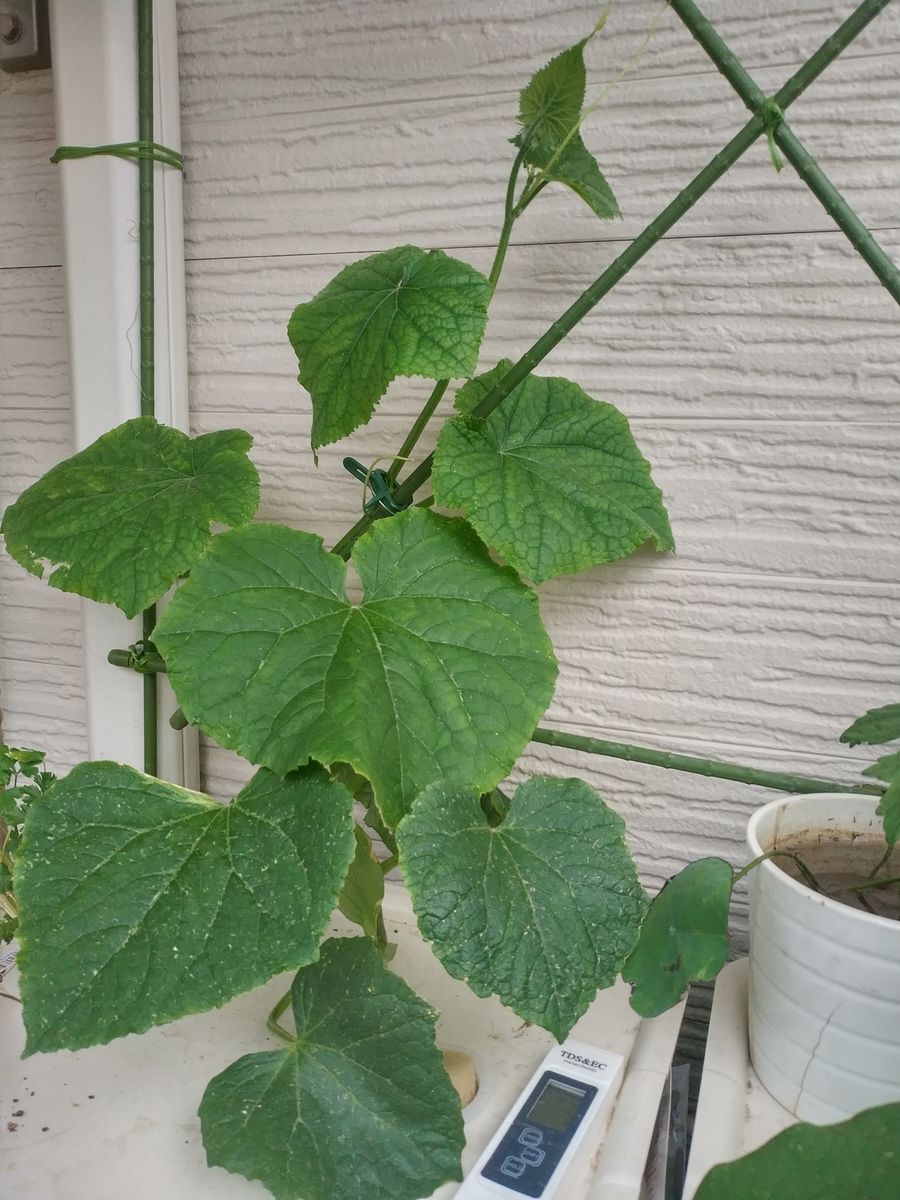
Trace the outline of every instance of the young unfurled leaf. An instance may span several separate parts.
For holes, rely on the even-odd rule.
[[[310,301],[297,306],[290,320],[287,333],[300,362],[299,381],[310,393],[313,406],[312,441],[313,449],[344,437],[369,420],[379,399],[396,376],[421,376],[438,379],[470,376],[475,369],[492,289],[489,281],[473,268],[436,250],[426,252],[412,246],[403,246],[365,258],[345,268]]]
[[[591,399],[577,384],[562,378],[527,377],[486,419],[467,415],[513,365],[504,359],[490,372],[471,381],[458,392],[456,403],[462,414],[446,423],[439,438],[433,472],[435,495],[441,505],[462,508],[480,536],[520,572],[536,581],[622,558],[650,539],[662,551],[675,547],[662,497],[631,434],[626,418],[614,406]]]
[[[550,181],[560,182],[573,190],[603,219],[619,216],[619,209],[612,191],[594,158],[587,149],[579,133],[585,94],[586,76],[583,53],[588,37],[557,56],[536,73],[521,93],[518,120],[524,129],[513,139],[514,144],[525,149],[525,164],[538,170]]]
[[[900,704],[895,703],[870,710],[851,724],[840,736],[840,741],[853,746],[860,744],[882,744],[900,738]]]
[[[585,782],[575,779],[532,778],[517,789],[504,822],[492,827],[474,793],[435,783],[419,796],[398,832],[403,867],[421,930],[450,974],[467,981],[478,996],[496,995],[522,1018],[537,1023],[563,1040],[600,988],[612,984],[636,941],[646,902],[624,836],[624,823]]]
[[[841,1123],[827,1126],[798,1124],[780,1133],[755,1151],[740,1158],[714,1167],[704,1179],[695,1195],[695,1200],[849,1200],[896,1200],[898,1189],[897,1145],[900,1128],[900,1103],[892,1103],[869,1109]]]
[[[384,898],[384,875],[380,865],[374,856],[370,839],[357,824],[354,829],[356,845],[354,858],[350,865],[339,897],[338,906],[343,915],[362,928],[366,935],[374,940],[378,940],[378,915]]]
[[[621,215],[618,204],[608,182],[580,136],[576,132],[561,149],[554,150],[540,142],[529,144],[525,162],[546,172],[549,180],[561,183],[573,190],[602,219],[611,219]]]
[[[362,604],[350,605],[344,593],[345,564],[311,534],[261,523],[219,536],[168,607],[153,636],[168,663],[169,679],[188,718],[222,744],[281,773],[309,760],[346,763],[371,780],[376,801],[388,825],[396,825],[421,789],[434,780],[451,780],[486,792],[507,774],[550,700],[556,672],[552,649],[541,622],[536,596],[508,569],[496,565],[466,523],[414,508],[377,525],[356,543],[352,559],[366,592]]]
[[[573,46],[557,55],[534,75],[520,93],[519,109],[517,120],[532,141],[546,146],[557,145],[579,124],[585,95],[586,75],[584,60],[584,49],[589,39],[583,39]]]
[[[729,864],[719,858],[707,858],[692,863],[667,882],[652,902],[643,923],[638,943],[622,971],[623,979],[634,984],[630,1004],[642,1017],[657,1016],[677,1003],[691,982],[712,979],[725,964],[728,954],[728,914],[734,873]]]
[[[325,942],[319,962],[298,972],[291,991],[297,1040],[283,1049],[243,1056],[210,1082],[200,1107],[202,1134],[209,1163],[261,1182],[279,1200],[420,1200],[445,1182],[461,1179],[460,1159],[465,1137],[459,1103],[434,1042],[435,1013],[396,975],[386,969],[369,939],[353,938]]]
[[[875,763],[863,770],[862,774],[876,778],[889,785],[880,799],[876,812],[882,817],[885,837],[889,845],[893,846],[900,837],[900,751],[878,759]]]
[[[3,516],[2,530],[10,554],[32,574],[42,576],[46,559],[53,568],[49,585],[119,607],[129,618],[159,599],[178,577],[189,571],[208,545],[212,523],[238,526],[252,519],[259,502],[258,474],[247,454],[253,439],[241,430],[218,431],[193,438],[144,416],[115,428],[82,451],[53,468],[19,497]]]
[[[316,765],[282,779],[261,770],[229,806],[114,763],[87,763],[77,767],[28,810],[25,837],[16,861],[15,888],[21,911],[19,961],[28,1053],[96,1044],[219,1005],[279,972],[313,961],[353,853],[351,796]]]

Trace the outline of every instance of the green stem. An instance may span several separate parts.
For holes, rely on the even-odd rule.
[[[387,472],[395,480],[399,471],[405,463],[439,405],[450,383],[449,378],[437,381],[429,397],[399,449]]]
[[[269,1030],[275,1037],[290,1045],[296,1044],[296,1037],[282,1027],[278,1022],[279,1017],[285,1012],[291,1002],[291,993],[287,991],[279,1000],[268,1015],[266,1023]]]
[[[399,856],[396,854],[392,854],[391,856],[381,861],[380,866],[382,871],[385,875],[399,865]]]
[[[868,890],[877,888],[881,888],[900,884],[900,876],[895,876],[885,879],[868,879],[861,883],[850,886],[849,890],[858,893]]]
[[[385,924],[382,906],[379,904],[376,915],[376,946],[386,961],[390,961],[387,953],[390,945]]]
[[[515,157],[508,180],[504,209],[504,219],[493,262],[488,277],[493,292],[496,288],[504,263],[513,226],[517,217],[524,208],[517,208],[515,204],[515,191],[518,177],[526,151],[524,143]],[[399,471],[407,460],[440,403],[450,383],[449,378],[437,381],[432,392],[414,423],[388,470],[388,474],[396,480]],[[340,553],[336,545],[333,552]]]
[[[508,181],[504,206],[504,219],[493,262],[488,277],[491,286],[495,291],[504,264],[512,229],[516,219],[528,204],[515,205],[515,191],[519,174],[527,151],[527,135],[525,136],[512,165]]]
[[[615,742],[538,727],[532,735],[531,741],[708,777],[724,779],[739,783],[793,793],[840,792],[881,795],[882,789],[870,785],[849,786],[839,782],[765,770],[622,743]]]
[[[886,864],[893,854],[894,847],[893,843],[889,843],[881,857],[872,869],[867,877],[867,880],[874,880],[879,873]]]
[[[155,416],[154,235],[154,178],[155,164],[152,158],[142,157],[138,159],[139,181],[140,392],[140,416]],[[153,0],[138,0],[138,83],[139,141],[149,143],[154,141],[153,68]],[[158,700],[157,680],[154,673],[145,673],[143,680],[143,720],[144,772],[156,776],[158,768],[157,712]],[[149,641],[156,622],[155,605],[143,612],[143,639]]]
[[[724,147],[635,239],[510,369],[473,410],[472,416],[487,417],[662,238],[702,197],[749,148],[765,130],[766,122],[762,113],[756,113],[729,143]],[[886,5],[890,0],[864,0],[864,2],[783,86],[773,98],[783,111],[796,99]],[[433,455],[428,455],[399,486],[395,495],[399,502],[410,500],[431,474]],[[346,552],[363,530],[360,521],[340,542]],[[374,515],[363,528],[368,528]]]
[[[818,880],[796,852],[774,849],[760,855],[736,873],[733,878],[732,887],[759,865],[770,858],[785,857],[794,861],[803,877],[805,883],[813,890],[821,894],[823,890]]]
[[[792,130],[786,121],[780,121],[774,131],[775,141],[800,176],[895,300],[900,304],[900,271]],[[692,0],[670,0],[671,6],[751,112],[757,112],[766,101],[766,97],[743,67],[714,27]],[[883,0],[879,7],[884,7],[889,0]]]

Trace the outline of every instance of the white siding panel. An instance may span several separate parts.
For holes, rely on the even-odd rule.
[[[57,168],[48,161],[55,148],[52,83],[49,72],[14,74],[0,72],[0,268],[55,264],[61,261],[61,218],[55,174]]]
[[[179,0],[182,63],[182,104],[188,122],[333,109],[364,99],[367,104],[515,92],[554,54],[587,35],[603,8],[591,0],[403,0],[253,0]],[[702,6],[748,69],[783,64],[779,81],[828,37],[855,6],[849,0],[708,0]],[[660,8],[659,0],[630,0],[615,5],[606,27],[587,52],[597,80],[609,80],[638,49]],[[675,15],[666,13],[649,48],[634,68],[634,76],[654,78],[715,70]],[[875,54],[900,37],[900,14],[893,4],[845,51],[848,56]]]
[[[227,120],[185,124],[187,257],[374,251],[407,242],[446,248],[494,245],[502,218],[506,181],[513,155],[507,139],[515,133],[516,92],[483,97],[471,93],[452,100],[346,108],[324,112],[234,116]],[[725,81],[716,74],[624,82],[586,126],[586,139],[611,182],[624,215],[623,221],[601,222],[567,189],[551,186],[515,226],[514,242],[627,240],[636,235],[742,126],[749,115]],[[791,111],[791,119],[864,219],[874,227],[896,226],[900,167],[897,83],[900,54],[878,58],[837,61]],[[776,175],[763,138],[674,229],[673,236],[830,229],[834,225],[790,167]],[[785,72],[769,69],[758,73],[761,88],[776,89]]]
[[[599,398],[614,402],[630,416],[669,421],[698,415],[712,419],[880,421],[895,419],[900,391],[900,332],[896,306],[841,234],[677,240],[656,247],[544,362],[539,371],[568,375]],[[192,263],[188,276],[193,410],[243,414],[308,412],[309,401],[296,382],[296,361],[285,331],[293,307],[322,288],[350,258],[300,258]],[[489,366],[505,355],[516,359],[610,261],[616,251],[608,245],[521,247],[512,251],[495,300],[481,363]],[[400,380],[378,411],[409,419],[424,395],[419,383]],[[388,442],[376,421],[369,431],[374,458]],[[462,255],[476,267],[487,268],[484,251]],[[900,252],[900,233],[884,238],[888,251]]]
[[[0,712],[4,739],[13,744],[46,748],[52,768],[65,771],[86,755],[80,612],[79,598],[54,590],[15,563],[0,542]],[[59,268],[0,269],[0,425],[0,510],[45,472],[72,452],[72,434],[68,400],[68,373]]]

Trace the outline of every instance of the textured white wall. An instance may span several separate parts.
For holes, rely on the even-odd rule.
[[[799,771],[852,777],[855,755],[837,747],[839,729],[865,706],[892,698],[897,677],[898,311],[789,168],[777,177],[761,144],[716,187],[546,363],[626,411],[667,498],[680,553],[667,559],[645,552],[626,563],[544,585],[541,604],[563,668],[549,720],[576,731]],[[192,402],[198,431],[242,423],[253,432],[263,480],[263,515],[336,537],[355,515],[360,489],[339,467],[346,452],[370,461],[397,445],[428,385],[396,384],[370,428],[322,452],[318,471],[308,456],[309,412],[283,328],[292,309],[354,257],[406,241],[444,248],[485,269],[500,220],[518,88],[549,56],[582,36],[596,17],[595,4],[504,0],[253,3],[192,0],[181,5]],[[520,223],[495,303],[482,362],[519,354],[746,119],[743,107],[671,13],[666,15],[647,54],[591,121],[586,136],[616,189],[625,220],[601,224],[567,192],[547,192]],[[793,123],[890,250],[900,252],[900,6],[894,5],[792,110]],[[536,747],[521,768],[584,774],[624,813],[649,882],[658,883],[691,856],[712,851],[740,861],[743,817],[767,792]],[[852,7],[846,3],[719,0],[706,8],[765,89],[774,90]],[[619,4],[588,56],[601,84],[636,50],[659,5],[653,0]],[[233,756],[208,748],[205,763],[209,788],[226,795],[247,773]]]
[[[541,588],[543,610],[562,664],[559,688],[547,720],[575,731],[773,767],[848,778],[865,755],[837,747],[839,729],[868,705],[897,698],[900,314],[789,168],[776,177],[764,145],[756,146],[545,364],[626,411],[668,502],[680,553],[667,559],[650,553]],[[263,484],[263,515],[336,537],[355,516],[360,489],[339,467],[346,452],[370,461],[398,444],[427,388],[417,381],[396,384],[369,430],[323,451],[317,471],[308,452],[309,411],[284,330],[290,311],[354,257],[406,241],[443,248],[485,269],[499,223],[519,86],[551,55],[583,35],[596,18],[596,5],[575,0],[185,0],[180,6],[192,404],[195,431],[241,425],[253,432]],[[549,190],[519,224],[495,304],[482,362],[520,353],[745,120],[744,109],[671,13],[665,15],[648,53],[591,121],[585,136],[612,182],[626,217],[604,225],[567,193]],[[61,308],[48,77],[0,78],[0,313],[3,361],[5,488],[14,491],[68,450]],[[891,253],[900,254],[900,4],[894,4],[790,111],[795,127]],[[522,770],[583,774],[624,814],[648,884],[657,884],[691,856],[713,852],[740,861],[743,818],[768,792],[536,747],[522,760]],[[1,666],[7,736],[35,742],[58,735],[67,761],[79,753],[77,610],[5,562]],[[849,0],[707,0],[706,9],[763,88],[774,90],[853,6]],[[598,84],[609,78],[636,48],[659,6],[655,0],[622,0],[589,56]],[[249,770],[232,755],[207,747],[204,772],[211,792],[229,795]]]
[[[55,145],[51,72],[10,75],[0,72],[0,507],[4,507],[38,476],[72,452],[61,262],[60,213],[54,168],[48,161]],[[86,755],[79,599],[59,592],[28,576],[0,549],[0,725],[4,739],[13,744],[48,748],[51,767],[65,771]]]

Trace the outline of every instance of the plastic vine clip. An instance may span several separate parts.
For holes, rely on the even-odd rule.
[[[365,512],[373,512],[379,508],[390,516],[402,511],[410,505],[410,499],[402,502],[395,499],[393,492],[393,481],[386,471],[379,469],[369,469],[352,457],[344,457],[343,462],[344,468],[372,491],[372,497],[365,505]]]

